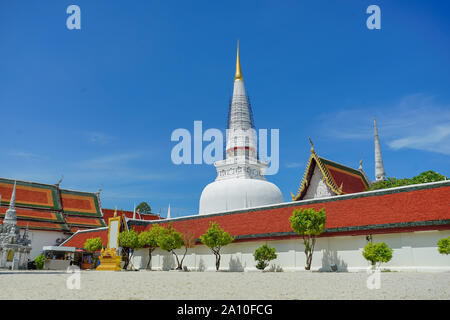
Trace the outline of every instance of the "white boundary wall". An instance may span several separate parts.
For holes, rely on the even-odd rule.
[[[382,268],[394,271],[432,272],[450,272],[450,255],[439,254],[437,247],[437,241],[442,238],[450,236],[450,230],[438,231],[432,230],[402,233],[378,234],[373,235],[373,242],[386,242],[393,250],[393,259],[388,263],[382,264]],[[253,255],[256,248],[266,243],[270,246],[275,248],[278,256],[276,260],[271,261],[271,265],[281,266],[284,271],[303,271],[306,260],[302,238],[285,240],[256,241],[239,242],[230,244],[221,249],[221,260],[220,269],[224,271],[257,271]],[[339,236],[318,238],[313,257],[311,271],[331,271],[330,265],[337,264],[339,272],[357,272],[366,271],[369,265],[362,255],[363,248],[367,243],[365,234],[357,236]],[[194,249],[189,249],[183,264],[190,270],[203,271],[215,271],[215,258],[210,249],[203,245],[196,245]],[[166,251],[156,249],[152,256],[152,270],[169,270],[176,267],[175,257]],[[134,268],[145,269],[148,261],[148,249],[144,248],[136,251],[133,258]],[[181,260],[184,248],[176,251]]]
[[[42,253],[44,246],[51,246],[56,245],[56,241],[59,237],[64,239],[68,237],[62,232],[55,231],[37,230],[29,230],[29,234],[31,241],[31,245],[32,247],[29,258],[31,262],[37,256]],[[21,230],[21,235],[23,232]]]

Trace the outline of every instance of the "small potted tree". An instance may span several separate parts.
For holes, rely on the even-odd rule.
[[[163,250],[165,250],[171,253],[175,256],[177,264],[176,270],[182,270],[182,259],[181,263],[178,256],[175,250],[180,249],[184,243],[182,234],[176,230],[172,226],[170,222],[168,228],[169,229],[163,229],[163,232],[160,232],[157,241],[158,246]],[[184,255],[183,258],[184,260]]]
[[[257,261],[256,268],[262,271],[268,266],[270,261],[276,259],[277,257],[276,253],[275,252],[275,248],[271,247],[270,247],[266,244],[265,244],[255,250],[254,255],[255,261]]]
[[[294,210],[292,215],[289,219],[292,230],[299,234],[303,239],[304,246],[304,250],[306,257],[306,261],[305,270],[310,270],[317,237],[324,231],[326,220],[326,214],[323,208],[317,211],[313,208],[307,208],[305,209],[298,209]]]
[[[381,263],[385,263],[389,262],[392,258],[392,250],[387,244],[383,242],[377,243],[373,243],[369,242],[365,247],[362,254],[364,258],[370,262],[373,270],[380,267]],[[377,265],[378,262],[378,267]]]
[[[82,265],[83,269],[95,269],[98,263],[98,256],[95,252],[101,250],[103,245],[100,237],[96,237],[98,238],[90,238],[85,241],[84,248],[87,252],[92,253],[92,263],[83,263]]]
[[[201,242],[212,250],[216,258],[216,271],[218,271],[220,267],[220,261],[221,259],[220,250],[223,246],[227,245],[235,240],[229,233],[225,231],[215,222],[210,222],[210,226],[206,232],[202,235],[200,237]]]
[[[138,236],[139,246],[142,247],[148,248],[149,252],[149,259],[147,264],[146,269],[151,270],[151,266],[152,254],[154,250],[158,247],[158,245],[157,241],[159,236],[165,229],[157,224],[155,224],[147,231],[141,232]]]
[[[140,247],[138,233],[134,230],[129,230],[131,231],[126,231],[120,232],[119,237],[119,246],[122,247],[122,256],[124,260],[124,265],[122,269],[127,270],[130,263],[130,261],[132,266],[132,258],[134,253],[134,249],[138,248]]]

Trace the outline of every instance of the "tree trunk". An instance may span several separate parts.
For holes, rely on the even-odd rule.
[[[215,253],[216,257],[216,271],[219,271],[220,263],[220,261],[221,257],[219,253]]]
[[[182,265],[187,252],[187,247],[185,247],[185,251],[181,260],[180,265],[180,269],[182,269]]]
[[[124,260],[124,265],[123,269],[126,270],[127,270],[127,269],[129,262],[129,250],[130,249],[126,248],[121,249],[123,250],[122,256]]]
[[[309,253],[308,252],[307,257],[305,269],[306,270],[310,270],[311,267],[312,255],[313,254]]]
[[[129,256],[129,264],[132,269],[134,269],[134,266],[132,262],[132,258],[134,254],[134,249],[130,249],[131,254]]]
[[[171,251],[172,253],[175,257],[177,262],[177,266],[176,270],[181,270],[182,268],[177,255],[174,251]]]
[[[152,252],[153,252],[155,248],[151,248],[150,246],[149,251],[149,259],[147,264],[146,269],[151,270],[151,264],[152,256]]]
[[[316,240],[314,236],[313,237],[309,237],[309,235],[306,239],[304,236],[305,251],[306,259],[306,263],[305,270],[310,270],[311,268],[312,259],[315,245]]]

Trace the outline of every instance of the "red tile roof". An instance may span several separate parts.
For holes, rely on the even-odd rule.
[[[28,220],[18,220],[17,222],[17,226],[22,227],[24,228],[28,226],[30,230],[41,230],[56,231],[60,231],[64,232],[69,230],[66,224],[62,223],[57,223],[40,221]],[[0,218],[0,222],[3,223],[3,218]]]
[[[16,182],[16,207],[18,222],[19,226],[29,224],[31,229],[53,230],[70,232],[75,227],[80,227],[95,228],[105,226],[101,212],[99,203],[98,194],[60,189],[58,185],[52,185],[8,179],[0,178],[0,193],[1,197],[0,210],[0,219],[4,214],[8,208],[14,185]],[[48,224],[51,222],[55,224]]]
[[[303,178],[296,196],[292,194],[292,200],[296,201],[303,200],[311,181],[315,168],[318,167],[324,178],[326,184],[336,195],[356,193],[366,191],[369,185],[369,181],[367,181],[365,176],[362,171],[354,169],[350,167],[320,157],[312,150]]]
[[[94,218],[90,218],[71,216],[67,216],[65,219],[66,223],[71,226],[77,226],[92,227],[96,228],[101,227],[107,226],[106,225],[103,220],[104,219]]]
[[[158,215],[154,214],[136,214],[136,219],[147,220],[159,220],[160,218]],[[103,216],[105,222],[107,226],[110,217],[111,219],[114,215],[114,209],[108,209],[102,208]],[[120,216],[125,216],[129,219],[133,219],[133,211],[119,210],[117,210],[117,215]]]
[[[27,207],[51,209],[56,210],[60,210],[61,208],[60,202],[57,194],[57,190],[55,186],[36,183],[0,178],[0,186],[1,204],[8,206],[12,193],[15,181],[16,183],[16,206],[21,207]]]
[[[17,218],[20,220],[35,220],[50,221],[64,223],[64,220],[60,213],[58,212],[47,210],[26,209],[24,208],[16,208]],[[0,217],[4,217],[5,214],[9,207],[0,207]]]
[[[330,161],[323,158],[320,158],[325,167],[330,174],[334,182],[338,186],[342,186],[342,194],[348,194],[366,191],[369,185],[364,176],[361,172],[352,168],[341,165]]]
[[[86,231],[81,231],[77,233],[76,233],[70,238],[63,243],[62,246],[80,248],[84,248],[84,244],[87,239],[100,237],[102,240],[103,246],[107,246],[108,230],[108,228],[102,228],[100,229],[93,229]]]

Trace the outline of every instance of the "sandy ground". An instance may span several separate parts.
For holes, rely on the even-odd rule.
[[[450,299],[450,273],[428,273],[384,272],[380,274],[380,289],[368,289],[367,284],[368,274],[362,273],[281,272],[277,273],[267,272],[263,273],[257,272],[234,273],[230,272],[192,272],[162,271],[116,272],[84,271],[80,272],[80,289],[67,289],[67,281],[71,275],[61,271],[0,271],[0,299],[176,299],[198,300],[209,299],[280,299],[284,300],[291,299]]]

